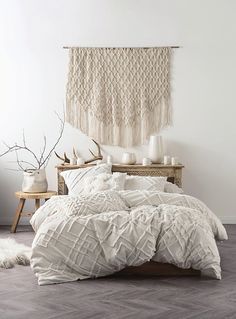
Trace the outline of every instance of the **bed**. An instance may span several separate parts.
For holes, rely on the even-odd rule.
[[[168,181],[175,184],[180,187],[182,186],[182,169],[185,167],[181,164],[175,165],[170,165],[154,164],[145,166],[141,165],[130,165],[114,164],[112,167],[112,172],[119,172],[126,173],[130,175],[147,176],[166,176]],[[139,275],[179,275],[183,275],[200,276],[200,271],[192,269],[182,269],[170,264],[165,264],[151,261],[137,267],[127,267],[118,273],[116,275],[130,275],[134,274]],[[58,195],[64,195],[68,194],[68,189],[65,183],[64,179],[61,175],[61,172],[73,169],[77,169],[84,166],[71,165],[67,164],[68,165],[60,165],[56,166],[57,171],[58,187]],[[84,165],[85,168],[89,165]]]
[[[202,273],[214,278],[220,279],[220,259],[214,237],[223,240],[227,239],[227,234],[222,224],[212,212],[200,201],[190,196],[177,194],[167,194],[160,192],[140,190],[134,191],[113,191],[79,197],[67,196],[68,190],[63,177],[63,172],[77,170],[78,166],[61,165],[56,167],[58,172],[58,196],[47,203],[33,216],[31,224],[36,231],[36,238],[33,244],[33,251],[31,265],[40,285],[90,278],[113,274],[118,275],[185,275],[191,275],[198,276]],[[138,260],[129,247],[129,262],[121,260],[128,252],[124,253],[118,262],[111,258],[106,256],[107,246],[101,238],[103,234],[100,229],[96,229],[96,236],[100,236],[100,254],[97,258],[96,270],[84,270],[85,261],[80,261],[80,276],[74,270],[76,263],[75,250],[70,250],[70,257],[65,258],[65,253],[77,240],[77,235],[81,225],[74,230],[74,223],[77,224],[78,212],[80,210],[80,224],[84,222],[83,216],[84,206],[87,210],[92,207],[93,216],[83,226],[83,231],[87,227],[91,234],[100,222],[101,228],[108,223],[107,214],[108,208],[104,209],[106,213],[99,215],[100,220],[94,220],[94,211],[99,207],[105,207],[109,202],[116,206],[116,200],[118,205],[110,215],[109,224],[114,234],[122,225],[118,219],[130,218],[130,214],[143,223],[143,218],[149,214],[153,219],[155,232],[150,235],[149,229],[145,223],[144,230],[146,236],[151,236],[138,249]],[[146,167],[139,165],[112,165],[112,173],[122,172],[129,175],[148,176],[165,176],[169,182],[181,186],[182,165],[171,166],[153,165]],[[183,257],[190,260],[182,263],[177,254],[173,257],[168,255],[168,249],[162,247],[164,241],[171,243],[173,251],[183,245],[188,248],[188,257]],[[158,247],[159,251],[163,250],[163,254],[153,259],[149,256],[153,255],[153,235],[161,231],[166,237]],[[180,240],[175,248],[176,243],[170,237],[169,227],[176,222],[175,230]],[[191,264],[191,258],[195,258],[201,253],[205,260],[204,264],[211,263],[211,267],[203,266],[200,259],[196,261],[192,269]],[[187,243],[180,242],[186,236],[182,231],[194,233]],[[63,256],[63,266],[55,261],[58,255]],[[53,263],[50,259],[53,254],[54,246],[57,246]],[[143,230],[138,223],[139,230],[135,229],[139,237]],[[67,221],[65,222],[59,210],[65,213]],[[104,259],[112,264],[104,266]],[[57,225],[51,237],[52,226]],[[90,235],[86,234],[83,240],[85,242]],[[89,260],[90,264],[95,263],[94,258]],[[191,240],[198,243],[195,247]],[[104,254],[102,261],[98,259]],[[129,208],[123,207],[124,202]],[[152,206],[153,212],[149,213]],[[161,229],[167,224],[166,229]],[[203,216],[207,220],[203,222]],[[58,253],[61,249],[64,253]],[[85,272],[81,275],[81,269]],[[107,228],[103,228],[104,233]],[[70,234],[69,239],[66,234]],[[50,251],[49,256],[46,251]],[[47,223],[43,222],[46,218]],[[183,225],[185,221],[187,226]],[[65,239],[61,240],[64,235]],[[191,217],[191,221],[187,220]]]

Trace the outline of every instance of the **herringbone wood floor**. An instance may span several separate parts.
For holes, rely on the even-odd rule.
[[[0,319],[57,319],[83,319],[87,318],[98,319],[116,318],[123,319],[150,319],[172,318],[179,319],[195,318],[204,319],[217,318],[221,319],[230,318],[236,318],[236,225],[228,225],[227,230],[230,238],[228,242],[220,243],[219,248],[222,260],[223,277],[221,281],[190,277],[178,277],[170,278],[164,277],[140,278],[134,277],[126,278],[106,278],[39,287],[30,267],[18,266],[9,270],[0,270]],[[9,228],[0,228],[0,238],[12,237],[19,241],[30,245],[34,235],[28,228],[20,228],[16,234],[9,234]]]

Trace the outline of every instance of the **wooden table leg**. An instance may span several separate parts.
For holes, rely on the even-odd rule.
[[[40,199],[35,199],[35,210],[37,210],[40,206]]]
[[[26,200],[22,198],[21,197],[15,214],[13,222],[11,228],[11,232],[15,233],[17,228],[20,217],[24,207],[25,201]]]

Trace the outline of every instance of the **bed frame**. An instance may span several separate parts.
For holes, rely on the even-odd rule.
[[[180,164],[178,165],[169,165],[155,164],[144,166],[140,164],[136,165],[132,165],[112,164],[112,172],[118,172],[127,173],[128,175],[151,176],[166,176],[167,180],[175,184],[180,187],[182,186],[182,170],[184,166]],[[190,269],[182,269],[170,264],[167,264],[150,261],[145,263],[140,266],[134,267],[128,267],[117,273],[114,275],[137,275],[172,276],[199,276],[201,272],[196,270]],[[60,174],[62,171],[74,169],[83,168],[95,165],[96,164],[82,165],[79,166],[77,165],[64,164],[56,166],[57,170],[58,182],[58,195],[68,195],[68,190],[65,183],[63,178]]]
[[[155,164],[144,166],[140,164],[135,165],[131,165],[113,164],[112,167],[112,172],[116,172],[127,173],[128,175],[151,176],[166,176],[167,180],[175,184],[180,187],[182,187],[182,169],[185,167],[181,164],[177,165],[171,165]],[[56,166],[57,170],[58,184],[58,195],[68,195],[68,190],[65,183],[63,177],[59,174],[62,172],[68,170],[81,168],[85,168],[90,166],[94,166],[96,164],[77,165],[64,164]]]

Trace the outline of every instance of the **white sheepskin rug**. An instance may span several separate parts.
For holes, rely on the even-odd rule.
[[[30,263],[31,251],[31,247],[29,247],[23,244],[17,243],[14,239],[8,238],[6,239],[0,239],[0,268],[10,268],[14,267],[15,264],[24,265],[29,265]]]

